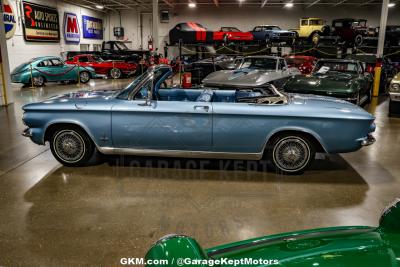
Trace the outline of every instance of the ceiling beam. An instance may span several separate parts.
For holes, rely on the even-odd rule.
[[[213,0],[214,3],[216,7],[219,7],[219,0]]]
[[[134,9],[134,8],[124,3],[120,2],[116,0],[108,0],[111,2],[126,8],[130,9]],[[139,6],[145,9],[150,9],[149,7],[144,5],[143,2],[139,1],[131,1],[133,2]]]
[[[268,0],[263,0],[262,5],[261,3],[261,8],[262,8],[267,4]]]
[[[375,1],[376,0],[370,0],[361,4],[359,5],[362,6],[367,5]]]
[[[315,0],[315,1],[308,5],[307,8],[311,7],[320,2],[322,0]]]
[[[342,0],[337,3],[332,6],[337,6],[342,4],[348,0]]]
[[[175,6],[171,3],[171,2],[167,0],[163,0],[164,3],[171,7]]]
[[[63,1],[63,2],[77,6],[84,8],[90,9],[93,10],[104,13],[106,13],[106,11],[102,10],[100,10],[92,6],[90,6],[82,4],[77,3],[72,1],[64,0]],[[114,9],[110,8],[104,7],[107,9],[112,10]]]

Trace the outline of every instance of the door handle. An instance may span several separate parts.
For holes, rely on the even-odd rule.
[[[195,110],[202,109],[206,111],[207,113],[209,110],[209,106],[203,105],[195,105],[194,108]]]

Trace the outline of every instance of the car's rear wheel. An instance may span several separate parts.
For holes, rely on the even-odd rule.
[[[92,141],[86,133],[78,127],[72,126],[67,126],[55,129],[51,134],[50,140],[50,147],[53,154],[56,159],[61,163],[66,166],[81,166],[89,162],[93,154],[94,150],[94,145]]]
[[[33,77],[33,85],[36,87],[40,87],[44,86],[45,82],[45,78],[44,77],[39,75],[40,76]]]
[[[304,172],[309,166],[315,158],[315,147],[311,139],[304,134],[298,133],[286,133],[277,136],[273,138],[269,145],[268,150],[268,157],[271,161],[272,165],[276,171],[286,174],[298,174]]]
[[[90,76],[89,72],[85,71],[81,71],[79,75],[80,83],[85,83],[89,82],[90,78]]]
[[[357,46],[357,47],[362,45],[363,43],[363,36],[359,34],[359,35],[356,36],[354,42],[355,46]]]
[[[114,68],[110,70],[110,77],[114,79],[119,79],[122,75],[122,74],[121,70],[117,68]]]

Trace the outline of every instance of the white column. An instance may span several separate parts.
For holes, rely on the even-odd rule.
[[[388,12],[388,8],[389,0],[383,0],[381,13],[380,24],[379,37],[378,41],[377,58],[382,58],[384,50],[384,45],[386,28],[387,22]]]
[[[152,5],[152,30],[153,44],[154,52],[159,46],[158,40],[159,35],[158,31],[159,25],[159,13],[158,4],[158,0],[153,0]]]
[[[3,18],[4,14],[3,13],[3,1],[1,0],[0,1],[0,45],[2,61],[2,72],[0,78],[1,83],[0,90],[0,105],[7,105],[13,102],[13,97],[11,87],[10,72],[8,54],[5,29]]]

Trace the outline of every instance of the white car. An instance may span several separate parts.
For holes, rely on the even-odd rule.
[[[301,75],[301,72],[296,68],[289,68],[284,58],[273,56],[247,56],[249,57],[244,57],[238,67],[234,70],[223,70],[214,72],[208,75],[202,82],[205,86],[214,87],[250,87],[261,86],[268,83],[280,88],[286,80],[296,75]]]

